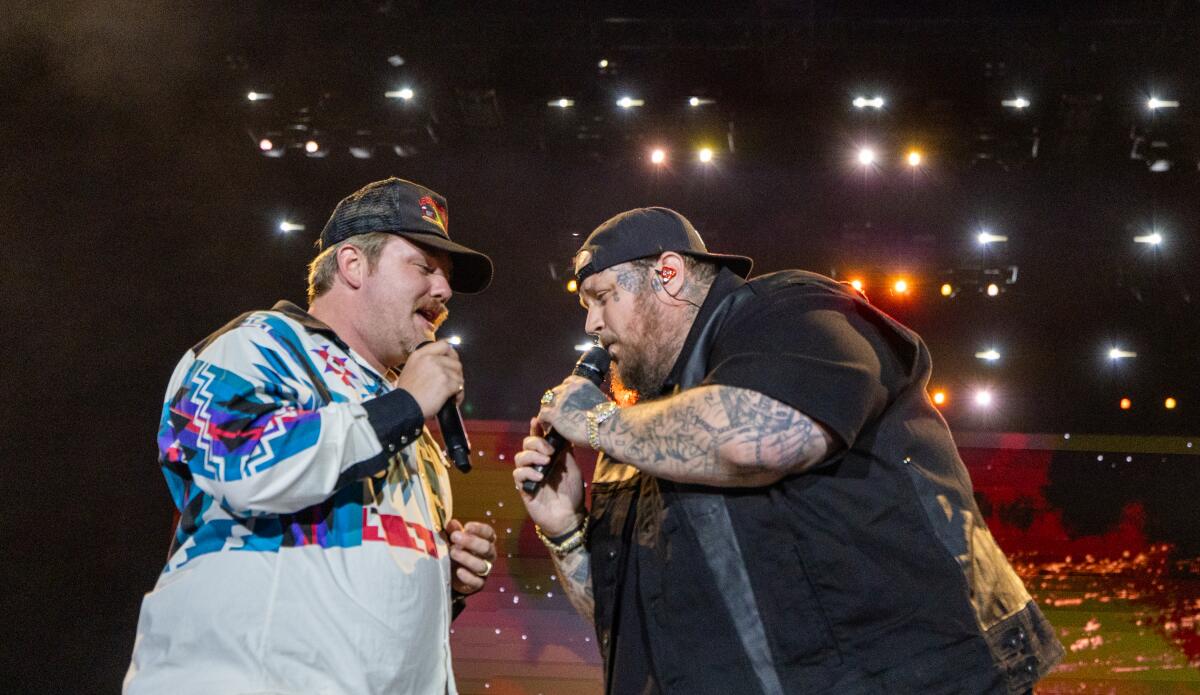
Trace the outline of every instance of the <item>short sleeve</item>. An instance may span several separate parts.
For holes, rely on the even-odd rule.
[[[882,366],[876,345],[883,345],[877,334],[867,338],[873,327],[858,316],[853,300],[799,286],[780,290],[767,297],[758,297],[723,326],[710,356],[710,370],[703,383],[750,389],[788,405],[825,426],[847,446],[852,446],[866,423],[883,411],[889,393],[882,380]]]

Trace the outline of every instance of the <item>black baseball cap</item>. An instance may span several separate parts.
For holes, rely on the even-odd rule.
[[[394,177],[368,184],[339,202],[321,233],[319,247],[324,250],[350,237],[371,232],[390,232],[423,246],[446,252],[453,263],[449,284],[452,290],[468,294],[480,292],[488,286],[494,273],[490,257],[449,240],[447,204],[443,196],[418,184]]]
[[[575,275],[580,284],[590,276],[618,264],[637,259],[657,256],[667,251],[680,253],[727,268],[743,278],[748,277],[754,261],[746,256],[710,253],[693,225],[680,213],[664,207],[635,208],[621,213],[603,223],[592,232],[575,255]]]

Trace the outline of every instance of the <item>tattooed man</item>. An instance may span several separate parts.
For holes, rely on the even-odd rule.
[[[709,253],[693,226],[674,210],[649,208],[624,212],[595,229],[574,258],[587,328],[612,354],[615,385],[636,394],[638,403],[620,408],[589,380],[572,376],[546,393],[513,471],[516,483],[541,482],[536,494],[521,493],[573,605],[596,625],[609,693],[1025,693],[1060,659],[1063,648],[989,533],[946,425],[926,396],[931,357],[919,336],[876,309],[857,291],[822,276],[792,269],[748,280],[750,258]],[[540,434],[551,427],[572,443],[599,451],[589,510],[585,508],[581,473],[569,453],[544,476],[532,467],[549,463],[552,450]]]

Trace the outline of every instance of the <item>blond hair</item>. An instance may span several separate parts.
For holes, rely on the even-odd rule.
[[[368,265],[368,273],[373,272],[385,245],[394,235],[387,232],[369,232],[347,238],[320,252],[308,265],[308,278],[307,299],[310,304],[317,298],[332,288],[337,272],[337,252],[345,245],[355,246],[364,256]]]

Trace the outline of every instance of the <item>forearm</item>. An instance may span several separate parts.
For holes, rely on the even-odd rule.
[[[677,482],[730,487],[753,487],[771,484],[790,474],[801,471],[823,459],[831,444],[822,427],[792,407],[751,390],[724,386],[703,386],[687,390],[675,396],[622,409],[599,427],[598,441],[602,450],[615,459],[629,464],[648,474]]]
[[[591,623],[594,613],[594,598],[590,564],[590,555],[585,547],[582,546],[560,558],[556,553],[550,553],[562,585],[570,602],[583,617]]]

